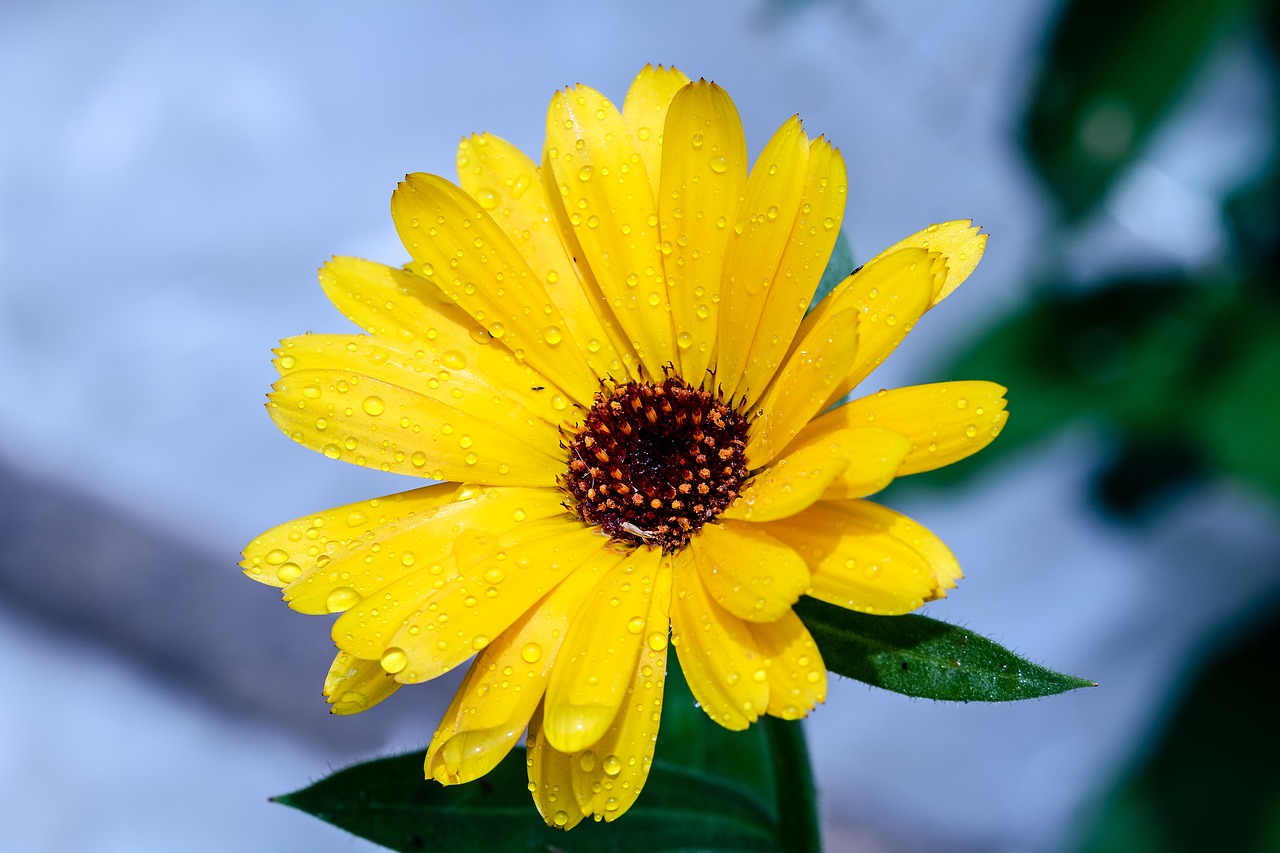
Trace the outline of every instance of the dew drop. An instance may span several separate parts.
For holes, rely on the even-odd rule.
[[[627,626],[628,630],[631,634],[638,635],[644,630],[645,624],[645,620],[640,617],[635,617],[629,621]]]
[[[327,444],[323,447],[322,451],[325,456],[331,459],[338,459],[341,455],[341,450],[336,444]]]
[[[726,158],[722,156],[712,157],[710,163],[710,167],[714,172],[722,174],[728,170],[728,163]]]
[[[525,645],[521,651],[521,655],[524,660],[529,663],[535,663],[542,657],[542,648],[538,643],[530,642]]]
[[[563,335],[561,330],[558,326],[552,325],[545,328],[543,336],[544,340],[548,345],[553,346],[558,345],[563,339]]]
[[[622,771],[622,763],[617,756],[610,754],[603,761],[602,766],[605,773],[610,776],[616,776]]]
[[[360,600],[360,595],[354,588],[344,586],[333,589],[326,598],[326,608],[329,613],[338,613],[348,609]]]
[[[380,661],[381,665],[385,671],[391,674],[395,674],[404,670],[407,665],[408,661],[406,653],[401,649],[397,647],[389,647],[383,654]]]
[[[466,366],[466,359],[464,354],[456,350],[448,350],[441,354],[440,359],[441,364],[445,367],[452,370],[463,370]]]
[[[296,563],[290,562],[286,562],[277,569],[276,574],[279,581],[286,584],[291,583],[301,575],[301,569]]]

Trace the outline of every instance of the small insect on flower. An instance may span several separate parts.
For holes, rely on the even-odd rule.
[[[1006,422],[1004,388],[980,380],[851,393],[888,356],[921,316],[952,293],[977,265],[987,238],[965,220],[931,226],[876,255],[809,309],[841,227],[848,190],[840,151],[790,118],[769,140],[751,168],[737,109],[723,88],[672,69],[646,66],[620,108],[587,85],[557,91],[548,109],[545,146],[536,160],[491,133],[464,137],[459,147],[457,184],[432,174],[409,174],[391,197],[392,218],[411,260],[403,267],[338,256],[321,267],[320,286],[360,334],[311,334],[282,340],[267,411],[284,434],[331,459],[440,482],[306,516],[271,529],[246,546],[242,566],[252,579],[280,588],[291,609],[336,616],[331,636],[339,649],[323,688],[335,714],[357,713],[414,684],[473,661],[425,755],[425,775],[447,785],[475,780],[494,768],[527,731],[530,790],[541,814],[553,827],[621,816],[641,794],[653,758],[670,645],[701,708],[722,726],[743,730],[761,715],[801,718],[826,698],[826,672],[814,641],[791,607],[803,594],[869,614],[906,614],[954,587],[962,573],[949,549],[917,522],[866,499],[895,478],[948,465],[985,447]]]

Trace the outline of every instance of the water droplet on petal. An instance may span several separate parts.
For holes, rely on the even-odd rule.
[[[385,671],[391,674],[395,674],[404,670],[408,662],[406,653],[401,649],[397,647],[390,647],[383,654],[380,661],[382,666]]]

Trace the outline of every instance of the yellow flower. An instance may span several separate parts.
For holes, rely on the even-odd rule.
[[[902,614],[944,594],[962,574],[948,548],[916,522],[864,499],[896,476],[938,468],[989,444],[1005,420],[1004,388],[988,382],[956,382],[879,391],[840,405],[920,318],[970,275],[986,240],[968,221],[931,226],[867,262],[806,314],[840,229],[848,186],[842,155],[821,137],[810,140],[795,117],[782,124],[749,171],[740,117],[722,88],[671,69],[645,67],[620,110],[589,86],[571,86],[551,98],[541,166],[493,134],[472,135],[459,145],[457,185],[435,175],[410,174],[392,196],[392,218],[412,260],[401,269],[343,256],[324,264],[319,277],[327,295],[365,334],[311,334],[282,341],[268,413],[287,436],[333,459],[444,482],[300,518],[264,533],[246,548],[242,564],[252,579],[281,588],[289,607],[308,614],[341,614],[332,629],[339,651],[324,686],[334,713],[363,711],[403,685],[432,679],[476,656],[425,756],[425,774],[447,785],[472,780],[492,769],[528,729],[530,788],[544,819],[556,826],[622,815],[635,800],[647,776],[656,740],[670,636],[694,696],[716,723],[741,730],[763,714],[800,719],[825,698],[826,672],[815,644],[791,607],[803,593],[864,613]]]

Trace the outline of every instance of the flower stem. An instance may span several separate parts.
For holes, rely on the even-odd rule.
[[[805,738],[799,721],[787,721],[765,716],[762,721],[774,766],[780,831],[788,850],[794,853],[822,853],[821,834],[817,811],[816,796]]]

